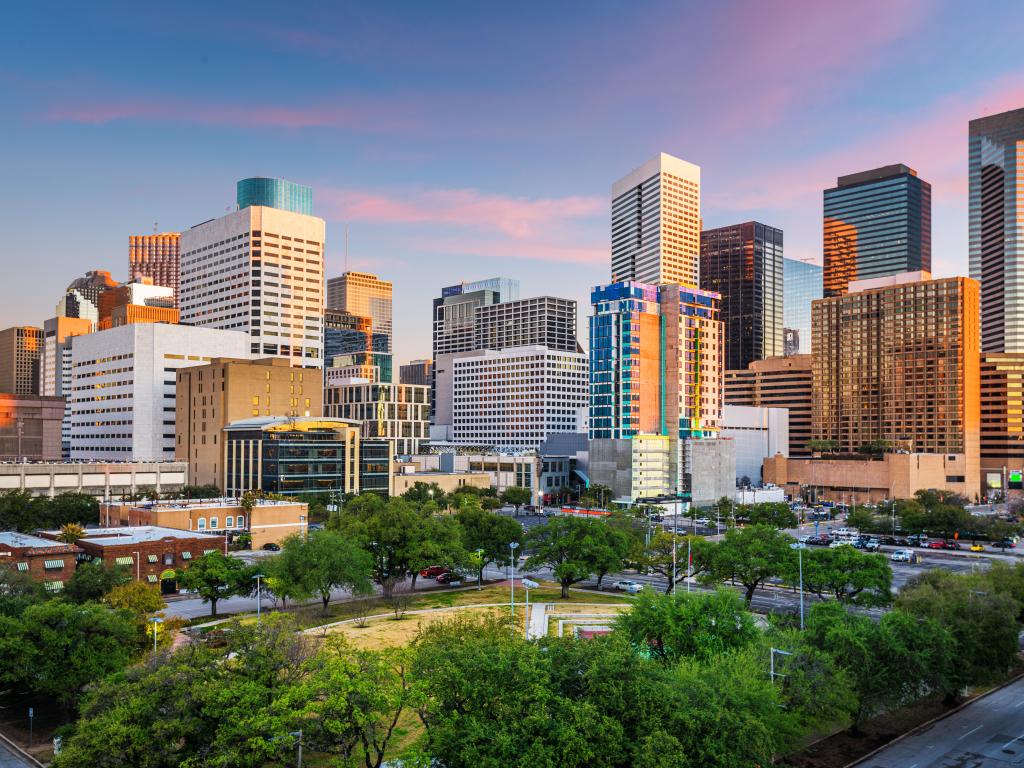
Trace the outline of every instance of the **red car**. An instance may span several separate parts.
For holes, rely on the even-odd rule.
[[[431,566],[424,569],[419,572],[419,576],[426,578],[435,578],[445,573],[450,572],[448,568],[436,565],[435,566]]]
[[[946,549],[947,545],[945,541],[935,540],[927,543],[926,547],[932,549]]]
[[[440,584],[447,584],[458,581],[461,581],[461,577],[455,573],[450,571],[446,571],[435,578],[436,582]]]

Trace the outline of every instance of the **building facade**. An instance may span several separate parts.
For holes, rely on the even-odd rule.
[[[7,567],[17,573],[28,575],[36,581],[42,583],[47,592],[56,594],[62,591],[66,582],[75,572],[82,550],[74,545],[39,536],[11,531],[0,531],[0,568]]]
[[[265,206],[251,206],[196,226],[181,234],[179,306],[181,323],[243,333],[250,339],[246,355],[287,358],[296,367],[323,367],[324,251],[325,221],[318,217]]]
[[[64,416],[64,397],[50,397],[35,395],[19,395],[0,393],[0,461],[58,461],[62,460],[61,441],[61,428]]]
[[[52,497],[67,491],[86,493],[100,499],[107,499],[134,495],[151,489],[161,494],[179,492],[187,483],[187,465],[183,462],[76,462],[60,461],[51,463],[41,462],[26,464],[0,464],[0,491],[25,490],[36,496]]]
[[[763,460],[776,455],[789,456],[789,437],[788,433],[789,415],[787,409],[732,405],[726,404],[723,408],[721,436],[731,438],[735,446],[736,480],[742,487],[761,483]]]
[[[752,361],[782,355],[784,351],[783,342],[783,231],[758,222],[745,223],[702,231],[701,238],[700,278],[701,288],[721,294],[720,317],[724,327],[726,367],[730,369],[744,368]]]
[[[399,383],[403,384],[429,386],[431,386],[433,365],[431,360],[414,360],[409,363],[399,367]]]
[[[700,275],[699,264],[701,221],[700,198],[700,167],[667,154],[661,153],[616,182],[612,188],[611,255],[611,278],[613,283],[632,281],[653,285],[673,283],[694,288],[698,287]]]
[[[552,433],[575,431],[580,410],[588,406],[588,376],[587,355],[578,352],[554,350],[538,345],[494,350],[485,350],[456,357],[453,362],[452,418],[452,442],[465,445],[486,445],[515,450],[536,449]]]
[[[1024,473],[1024,353],[982,353],[980,365],[980,399],[981,405],[980,444],[983,491],[1003,494],[1009,489],[1021,491],[1021,483],[1010,484],[1010,473]]]
[[[577,306],[574,300],[545,296],[478,306],[476,310],[474,350],[500,350],[512,347],[542,345],[552,350],[571,352],[579,351],[577,340]]]
[[[364,365],[377,367],[377,371],[372,374],[367,373],[364,377],[387,382],[393,381],[393,356],[389,351],[391,343],[390,337],[384,332],[375,329],[372,318],[341,310],[326,309],[324,315],[324,344],[326,365],[334,368]],[[340,357],[344,360],[335,360]]]
[[[174,232],[129,236],[129,281],[138,281],[144,278],[151,279],[153,284],[171,289],[172,302],[171,306],[176,307],[179,283],[180,233]]]
[[[742,406],[772,409],[785,409],[788,414],[788,456],[808,458],[811,454],[807,443],[812,439],[813,381],[813,357],[809,354],[755,361],[745,370],[726,370],[724,384],[724,402],[726,406]]]
[[[176,372],[178,368],[207,364],[214,358],[247,358],[249,354],[249,336],[238,332],[190,326],[149,323],[129,325],[74,338],[72,350],[70,459],[76,460],[111,461],[169,461],[175,458],[176,428]]]
[[[919,178],[915,170],[904,165],[892,165],[838,178],[836,187],[824,190],[824,248],[823,291],[825,298],[846,294],[850,282],[910,272],[931,270],[931,186]]]
[[[1024,178],[1024,108],[972,120],[969,124],[969,262],[970,276],[981,284],[982,351],[1015,353],[1024,352],[1024,275],[1021,270],[1024,259],[1024,236],[1021,223],[1024,218],[1024,205],[1017,191]]]
[[[417,453],[430,438],[429,404],[429,387],[421,385],[407,385],[348,379],[326,387],[324,393],[324,416],[361,423],[361,438],[387,440],[391,445],[391,455]]]
[[[282,416],[296,418],[317,417],[322,414],[323,400],[322,370],[293,368],[283,358],[266,358],[255,360],[213,358],[208,364],[182,368],[176,371],[175,458],[188,463],[192,485],[213,485],[220,487],[223,477],[225,444],[223,430],[228,424],[247,418]]]
[[[811,354],[811,305],[813,301],[823,297],[823,268],[819,265],[805,261],[783,258],[783,354],[787,356],[798,354]]]
[[[117,287],[119,283],[112,278],[109,272],[100,270],[88,271],[85,276],[74,280],[65,291],[56,305],[55,316],[89,319],[95,324],[99,322],[99,297],[104,292]]]
[[[893,449],[913,453],[956,455],[964,458],[964,472],[948,482],[972,499],[980,487],[979,440],[980,419],[979,318],[979,285],[969,278],[927,279],[923,272],[852,283],[848,295],[820,300],[813,305],[813,402],[812,423],[815,439],[833,442],[839,451],[853,454],[872,441],[886,441]]]
[[[249,207],[269,207],[309,216],[312,216],[312,188],[279,178],[251,177],[236,182],[236,203],[239,210]]]
[[[175,298],[173,288],[153,284],[152,278],[140,277],[136,281],[127,283],[103,292],[98,299],[99,320],[97,324],[97,330],[104,330],[136,322],[155,322],[178,323],[180,314],[174,307]]]
[[[61,397],[64,401],[64,416],[62,420],[61,435],[62,458],[68,459],[70,454],[71,400],[71,380],[72,376],[71,349],[73,337],[93,333],[95,326],[94,322],[85,318],[55,317],[44,322],[43,333],[43,349],[40,361],[40,386],[41,394],[48,397]]]
[[[393,323],[393,284],[372,274],[352,271],[347,271],[340,276],[328,279],[326,305],[327,309],[342,311],[371,320],[371,331],[375,334],[381,334],[386,341],[385,348],[376,351],[392,353]],[[369,348],[350,351],[371,351]]]
[[[31,326],[16,326],[0,331],[0,392],[21,395],[40,394],[40,364],[43,347],[43,329]]]

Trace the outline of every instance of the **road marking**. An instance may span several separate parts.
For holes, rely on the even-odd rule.
[[[1024,734],[1023,734],[1011,740],[1005,744],[1002,748],[1004,751],[1011,745],[1015,742],[1023,738],[1024,738]]]
[[[956,740],[960,740],[970,735],[983,727],[983,725],[979,725],[974,728],[961,736]]]

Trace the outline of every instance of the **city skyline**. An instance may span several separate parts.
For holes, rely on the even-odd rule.
[[[232,207],[236,182],[255,175],[278,176],[313,187],[313,213],[328,220],[326,274],[334,278],[346,268],[344,225],[349,224],[348,267],[395,281],[395,362],[429,355],[429,303],[441,286],[503,273],[522,280],[524,297],[556,293],[586,304],[589,287],[607,281],[610,184],[661,150],[702,167],[704,228],[752,219],[768,221],[786,232],[787,256],[821,261],[821,194],[838,176],[889,163],[908,163],[934,185],[934,275],[967,274],[967,121],[1014,108],[1024,99],[1011,36],[1024,9],[999,5],[1000,24],[979,34],[986,14],[949,5],[902,2],[843,7],[726,5],[716,9],[651,5],[643,15],[619,5],[560,6],[549,21],[547,9],[466,9],[457,24],[413,4],[384,9],[299,9],[283,27],[239,20],[229,9],[212,9],[202,30],[166,23],[158,9],[67,9],[59,25],[43,24],[37,8],[21,7],[1,34],[0,91],[12,107],[6,133],[10,186],[2,201],[8,233],[3,268],[20,287],[0,311],[0,325],[42,324],[48,308],[75,275],[102,268],[125,280],[125,237],[159,231],[183,231]],[[683,71],[699,66],[703,76],[622,90],[615,84],[643,82],[642,70]],[[607,46],[622,35],[651,42],[629,62],[607,59]],[[727,56],[709,44],[727,30],[734,41]],[[242,73],[262,80],[259,95],[246,93]],[[176,57],[151,56],[173,39]],[[740,109],[734,95],[745,90],[757,95]],[[35,267],[54,253],[59,259],[43,271]],[[628,116],[642,107],[643,125]]]

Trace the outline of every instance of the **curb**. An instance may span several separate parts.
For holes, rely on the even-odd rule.
[[[925,730],[936,723],[957,713],[961,710],[1023,679],[1024,673],[1021,673],[1003,683],[964,702],[950,710],[935,717],[898,736],[892,740],[852,762],[844,764],[843,768],[853,768],[864,763],[879,753],[893,745],[898,743],[907,738]]]
[[[44,764],[23,749],[4,734],[0,732],[0,741],[5,746],[14,752],[15,756],[18,757],[39,768],[45,768]]]

